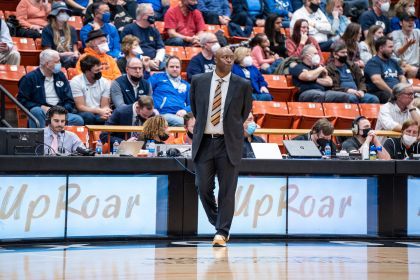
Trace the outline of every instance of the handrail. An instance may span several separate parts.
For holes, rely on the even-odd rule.
[[[11,125],[6,121],[5,116],[6,111],[5,106],[5,95],[21,110],[31,119],[35,122],[36,127],[39,128],[40,124],[37,118],[26,108],[7,90],[1,85],[0,86],[0,103],[1,101],[0,108],[0,119],[2,123],[9,127],[11,127]]]

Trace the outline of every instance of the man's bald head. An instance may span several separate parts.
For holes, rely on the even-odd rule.
[[[215,55],[216,71],[218,75],[222,77],[223,76],[227,75],[231,70],[234,60],[234,55],[232,51],[229,47],[223,47],[218,50]]]

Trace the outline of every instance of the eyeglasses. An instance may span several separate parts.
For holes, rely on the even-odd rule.
[[[128,67],[129,69],[138,70],[143,70],[143,67]]]
[[[409,97],[414,97],[415,93],[413,92],[409,93],[402,93],[405,95]]]

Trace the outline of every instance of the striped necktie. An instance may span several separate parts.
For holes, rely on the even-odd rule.
[[[221,115],[222,92],[221,89],[222,83],[225,81],[222,79],[217,79],[218,83],[216,87],[215,94],[213,99],[212,108],[211,119],[211,123],[215,126],[219,124]]]

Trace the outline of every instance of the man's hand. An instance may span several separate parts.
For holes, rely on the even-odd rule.
[[[178,111],[177,111],[176,115],[180,117],[182,117],[188,113],[184,110],[182,109]]]
[[[47,113],[47,112],[50,108],[50,107],[43,105],[41,105],[41,109],[45,112],[43,113]]]
[[[8,45],[6,43],[2,42],[0,42],[0,52],[7,52],[9,49]]]
[[[261,92],[264,93],[269,93],[268,89],[264,86],[263,85],[260,89]]]

